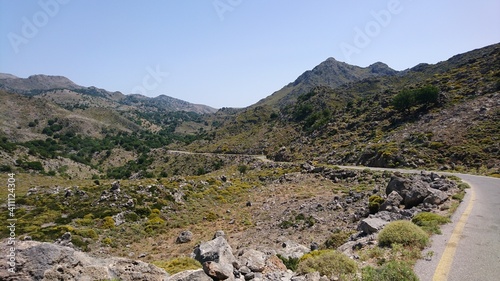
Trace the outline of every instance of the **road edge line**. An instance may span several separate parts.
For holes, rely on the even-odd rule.
[[[449,240],[446,245],[441,258],[435,270],[432,281],[438,281],[447,280],[458,244],[464,228],[469,216],[472,211],[475,199],[475,193],[474,188],[471,184],[466,181],[462,179],[462,181],[470,185],[471,194],[468,204],[466,208],[460,217],[454,229],[453,230]]]

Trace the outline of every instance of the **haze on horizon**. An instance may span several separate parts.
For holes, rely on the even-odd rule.
[[[303,1],[223,0],[195,1],[138,1],[58,0],[16,1],[0,0],[0,72],[25,77],[35,74],[62,75],[83,86],[94,86],[126,94],[139,93],[149,96],[167,95],[194,103],[204,104],[214,107],[244,107],[254,103],[295,80],[299,75],[330,57],[340,61],[364,67],[380,61],[397,70],[403,70],[421,63],[437,63],[457,54],[500,42],[500,2],[492,0],[468,1],[439,1],[383,0],[342,2],[323,0],[312,3]]]

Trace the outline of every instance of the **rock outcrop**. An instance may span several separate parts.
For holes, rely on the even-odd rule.
[[[277,280],[275,281],[290,280],[295,275],[292,271],[288,270],[281,260],[274,254],[266,253],[252,249],[242,249],[238,252],[237,256],[233,255],[231,247],[223,236],[216,236],[213,240],[202,243],[194,249],[192,256],[203,265],[203,272],[213,280]],[[185,274],[199,274],[199,272],[191,272]],[[168,281],[176,281],[185,279],[171,279]],[[200,277],[200,279],[190,279],[193,280],[205,280]],[[175,275],[171,278],[178,278]]]
[[[85,281],[118,279],[124,281],[140,281],[144,280],[159,281],[164,281],[168,280],[169,275],[166,271],[151,264],[139,261],[121,258],[109,258],[105,259],[95,258],[69,247],[48,243],[32,241],[17,241],[16,245],[16,273],[9,272],[6,263],[0,263],[0,280],[8,281],[29,280],[57,281],[62,280],[68,281],[75,280]],[[6,248],[7,244],[1,247]]]

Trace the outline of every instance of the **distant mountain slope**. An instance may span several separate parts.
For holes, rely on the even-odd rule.
[[[436,64],[420,64],[408,70],[397,72],[380,63],[364,68],[352,66],[329,59],[311,70],[304,73],[292,83],[254,105],[236,112],[216,115],[212,121],[218,123],[217,129],[209,133],[212,138],[190,144],[191,150],[230,153],[264,154],[278,161],[291,161],[312,159],[333,164],[356,164],[391,167],[397,166],[438,168],[442,166],[481,169],[500,169],[500,43],[451,57],[447,60]],[[435,93],[435,88],[437,92],[432,101],[415,100],[415,92]],[[405,94],[409,98],[399,109],[394,103],[396,96]]]
[[[0,124],[1,128],[0,135],[7,136],[11,142],[22,142],[37,139],[45,139],[47,136],[43,129],[51,127],[47,124],[53,122],[62,126],[59,133],[73,132],[77,132],[83,135],[98,138],[103,138],[103,131],[114,131],[131,132],[140,130],[140,126],[128,119],[121,116],[118,112],[109,109],[96,107],[92,109],[82,110],[69,110],[61,107],[48,100],[30,97],[22,96],[0,90],[0,112],[4,112],[9,114],[2,114],[0,118]]]
[[[3,73],[1,77],[8,77],[0,79],[0,89],[7,91],[19,93],[27,95],[31,95],[35,94],[39,91],[55,89],[79,89],[84,88],[77,85],[67,78],[62,76],[36,75],[29,76],[28,78],[18,78],[12,75]]]
[[[15,86],[31,95],[0,91],[0,156],[0,169],[18,171],[34,170],[54,174],[119,178],[155,177],[178,174],[190,170],[183,166],[193,163],[176,163],[176,167],[165,165],[172,159],[159,152],[167,149],[188,151],[242,154],[263,154],[276,161],[315,161],[332,165],[351,164],[371,166],[466,170],[487,174],[500,174],[500,43],[455,56],[437,64],[420,64],[408,70],[397,72],[380,62],[364,68],[353,66],[330,59],[300,76],[296,80],[257,104],[241,109],[224,108],[213,114],[201,114],[179,110],[194,110],[205,112],[197,106],[165,96],[155,98],[111,92],[93,87],[74,87],[67,79],[41,76],[29,81],[5,75],[0,81],[15,80],[2,85],[15,85],[21,81],[28,83]],[[220,162],[199,164],[196,173],[201,174],[221,166]],[[61,84],[70,85],[73,89],[58,88]],[[67,171],[67,160],[73,161]]]
[[[297,78],[294,82],[290,83],[270,96],[260,101],[255,105],[259,106],[266,105],[282,107],[294,102],[299,95],[309,92],[313,88],[317,86],[327,86],[333,88],[346,84],[369,78],[384,76],[393,76],[399,73],[383,63],[378,62],[364,68],[337,61],[333,58],[329,58],[312,69],[305,72]]]
[[[13,74],[0,73],[0,79],[14,79],[19,77],[13,75],[11,75]]]
[[[136,95],[124,95],[119,92],[111,92],[94,87],[85,87],[77,85],[67,78],[62,76],[37,75],[33,75],[27,78],[19,78],[10,74],[0,74],[0,90],[16,93],[29,96],[37,96],[37,98],[46,98],[53,102],[66,108],[79,107],[101,107],[125,110],[130,110],[131,106],[138,110],[173,111],[189,111],[202,114],[207,113],[214,113],[216,109],[204,105],[194,104],[184,101],[163,95],[153,98]]]
[[[165,110],[170,111],[185,111],[194,112],[202,114],[209,113],[214,113],[217,109],[204,105],[191,103],[165,95],[162,95],[152,98],[136,94],[127,95],[122,98],[120,102],[124,104],[130,105],[134,105],[144,110],[149,111]]]

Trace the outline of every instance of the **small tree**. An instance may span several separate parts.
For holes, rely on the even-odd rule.
[[[396,110],[403,111],[407,112],[414,106],[428,105],[437,104],[439,96],[439,90],[437,87],[429,85],[418,89],[408,90],[410,89],[405,89],[393,97],[392,104]]]
[[[393,98],[392,103],[392,104],[396,110],[403,111],[407,111],[414,105],[415,101],[412,91],[408,90],[404,90],[398,94]]]
[[[426,104],[424,105],[436,104],[438,101],[439,94],[439,90],[437,87],[431,86],[426,86],[417,90],[416,89],[415,99],[417,104]]]

